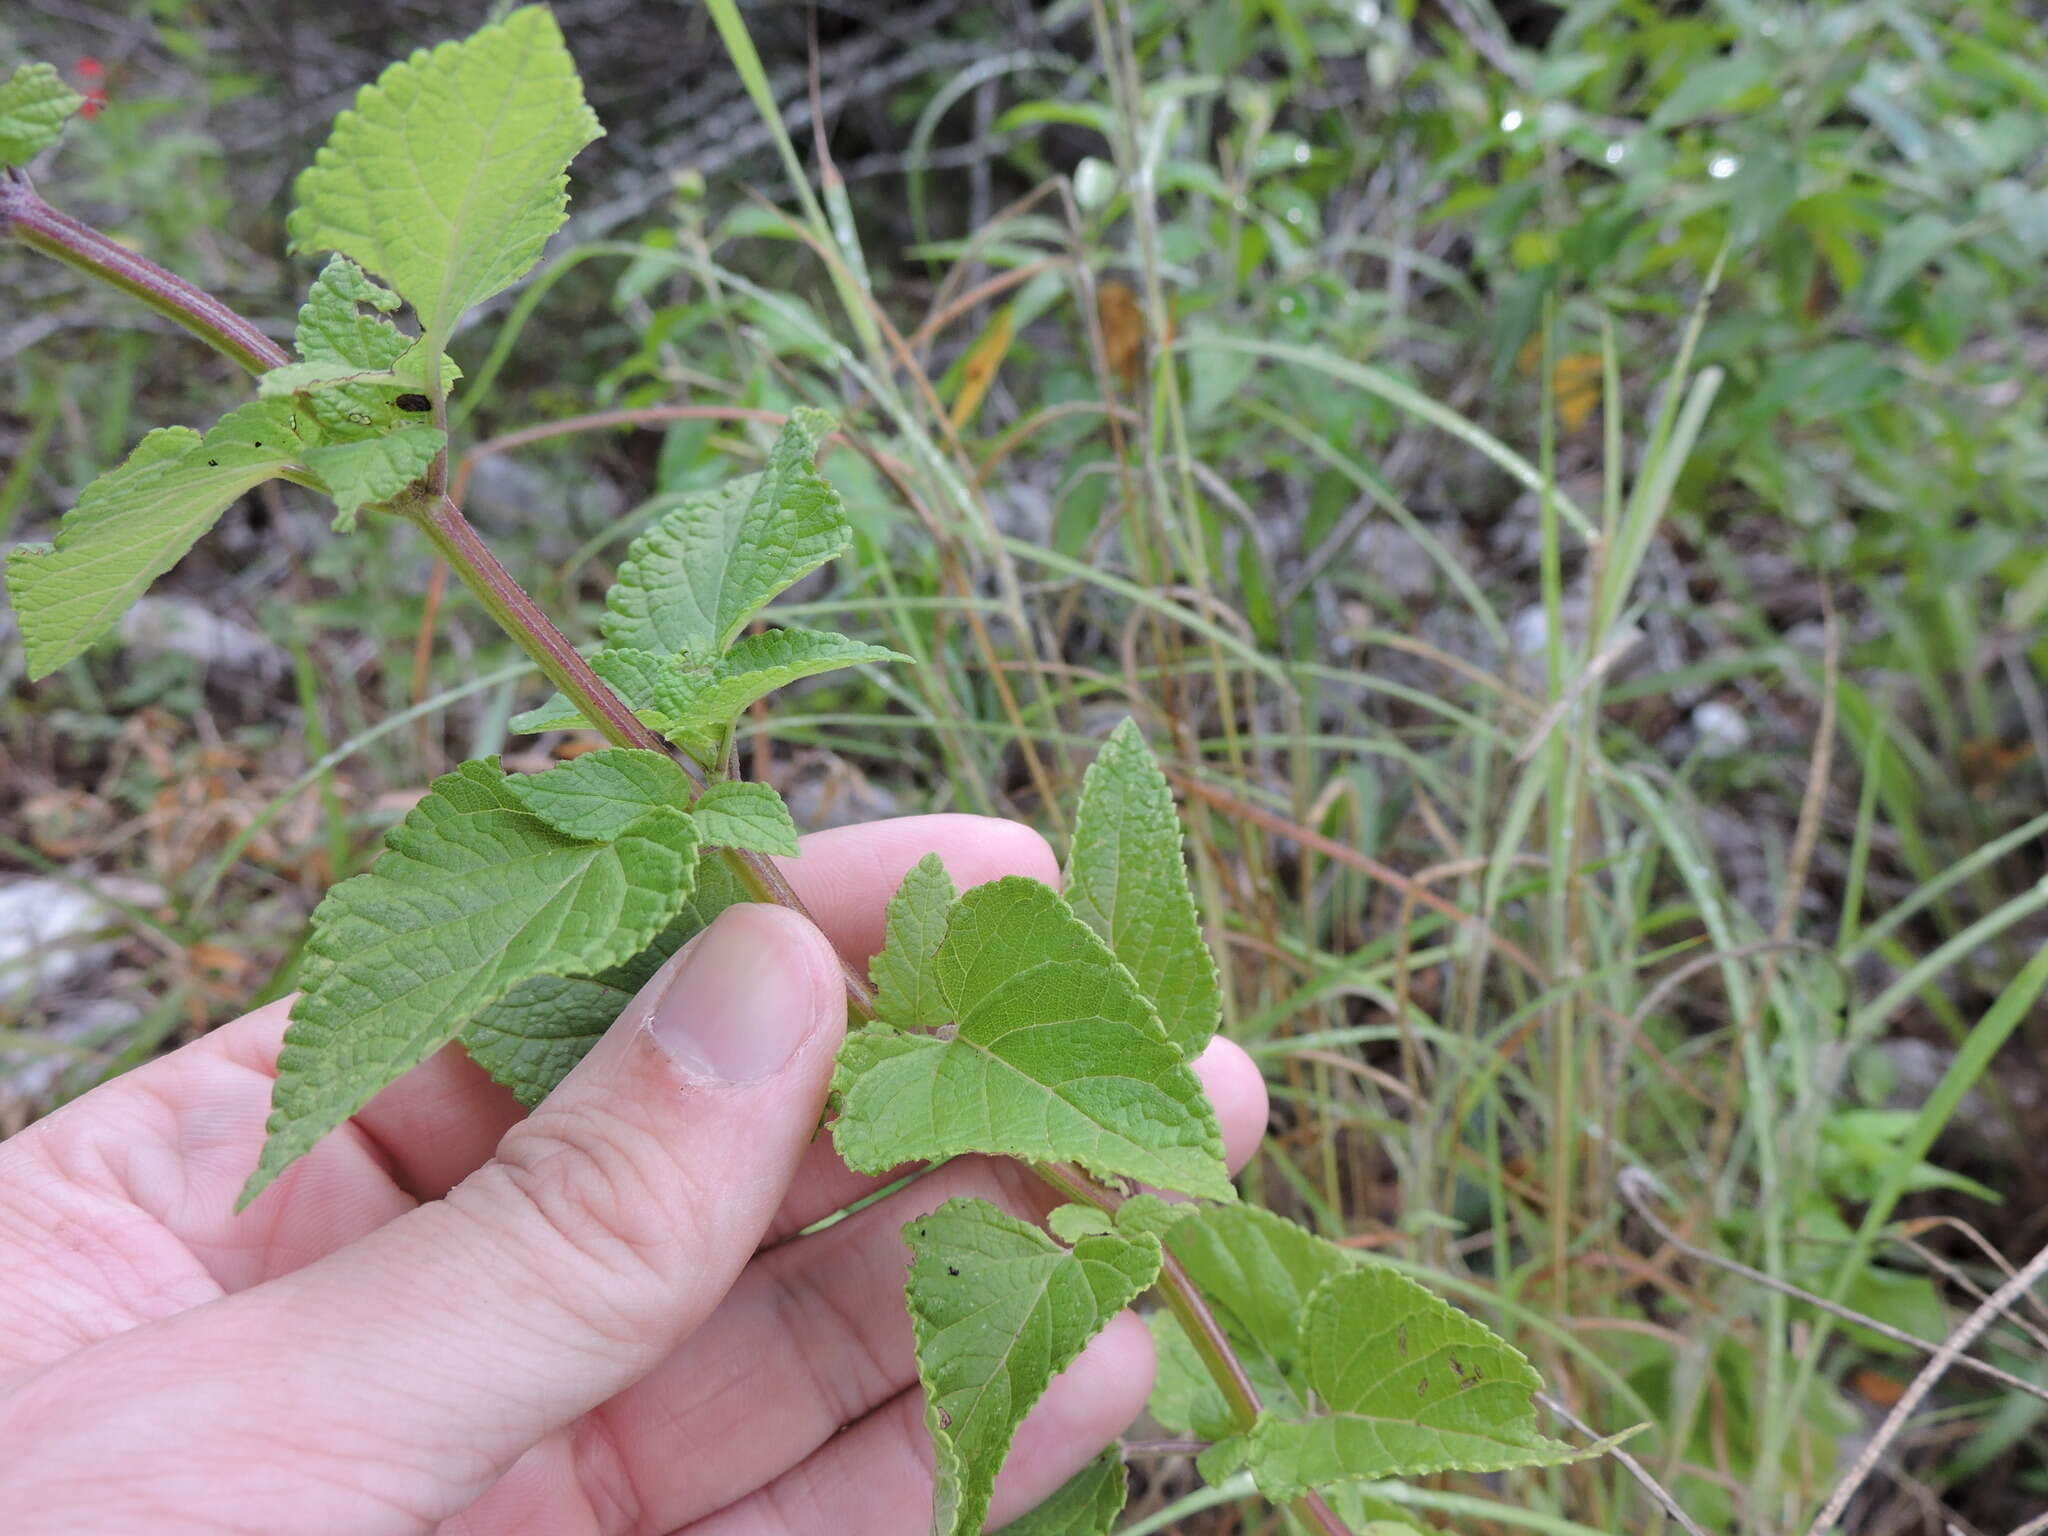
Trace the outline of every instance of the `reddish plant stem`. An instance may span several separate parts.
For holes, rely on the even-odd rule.
[[[667,753],[668,748],[602,679],[491,552],[457,506],[445,495],[428,495],[403,510],[420,527],[447,565],[461,578],[503,630],[532,658],[542,671],[613,745]],[[802,901],[774,863],[763,854],[728,849],[726,859],[751,899],[805,911]],[[865,976],[854,964],[841,964],[850,1022],[863,1023],[874,1017],[872,995]],[[701,768],[685,756],[672,754],[698,791],[706,784]]]
[[[255,374],[290,362],[287,352],[226,304],[87,225],[55,210],[42,200],[23,171],[0,168],[0,231],[30,248],[129,293]]]
[[[587,662],[490,551],[456,505],[446,495],[428,495],[404,510],[419,526],[445,562],[462,578],[493,618],[526,652],[613,745],[665,752],[667,747],[592,670]],[[694,763],[682,761],[694,789],[704,788],[704,776]]]

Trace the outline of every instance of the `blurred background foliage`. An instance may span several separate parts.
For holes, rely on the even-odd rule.
[[[1276,1129],[1248,1191],[1435,1284],[1528,1350],[1580,1427],[1638,1434],[1635,1461],[1389,1489],[1381,1513],[1433,1529],[1678,1530],[1653,1484],[1705,1531],[1800,1531],[1861,1454],[1871,1462],[1842,1528],[1862,1532],[2012,1531],[2048,1504],[2048,1313],[2015,1308],[1976,1347],[2035,1391],[1952,1371],[1905,1426],[1879,1425],[1940,1340],[2048,1239],[2043,696],[2048,50],[2039,15],[2005,1],[979,0],[746,6],[761,58],[735,63],[697,8],[654,0],[565,0],[556,7],[609,133],[576,167],[572,225],[544,270],[460,337],[470,513],[580,641],[623,545],[674,498],[751,467],[792,404],[824,404],[848,429],[827,461],[861,530],[857,555],[793,605],[917,655],[917,668],[803,691],[755,719],[743,749],[812,827],[931,807],[1059,820],[1094,740],[1131,712],[1173,762],[1206,920],[1230,982],[1230,1027],[1270,1073]],[[399,527],[334,538],[311,503],[274,486],[236,510],[103,649],[34,690],[0,647],[0,1110],[8,1126],[288,985],[305,916],[439,770],[481,751],[532,767],[587,743],[505,732],[544,689]],[[473,26],[478,6],[392,0],[340,6],[21,0],[0,17],[0,61],[48,56],[100,99],[38,173],[42,190],[285,333],[310,267],[280,254],[290,182],[354,87],[393,55]],[[212,418],[244,385],[138,308],[0,248],[0,539],[43,536],[70,495],[152,424]],[[1143,1455],[1131,1530],[1271,1530],[1165,1453]]]

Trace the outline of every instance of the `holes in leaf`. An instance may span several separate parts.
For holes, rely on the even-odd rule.
[[[394,403],[398,409],[409,412],[417,413],[428,412],[431,408],[431,402],[426,395],[417,393],[406,393],[398,396]]]

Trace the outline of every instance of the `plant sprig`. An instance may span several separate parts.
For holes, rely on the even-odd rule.
[[[537,774],[509,774],[490,757],[447,773],[390,834],[372,870],[332,889],[316,911],[250,1201],[387,1084],[454,1039],[528,1105],[559,1082],[665,957],[735,900],[795,900],[767,858],[796,852],[794,821],[772,788],[727,775],[740,712],[779,686],[837,667],[906,659],[836,634],[785,628],[745,634],[773,599],[852,542],[838,494],[813,465],[828,419],[797,410],[758,474],[684,501],[636,541],[608,598],[602,648],[588,663],[495,560],[445,492],[448,397],[461,378],[446,349],[464,311],[523,278],[565,216],[568,161],[601,132],[552,16],[531,7],[391,67],[362,91],[297,185],[293,245],[332,255],[301,308],[292,359],[222,305],[43,205],[19,166],[52,145],[70,106],[33,65],[0,89],[0,219],[15,237],[134,292],[260,375],[257,398],[206,430],[160,428],[83,493],[49,545],[15,550],[7,578],[34,676],[76,659],[249,488],[280,478],[330,496],[343,534],[367,511],[416,524],[560,690],[513,729],[590,726],[612,745]],[[1548,1464],[1582,1454],[1535,1432],[1529,1363],[1480,1324],[1398,1275],[1234,1202],[1215,1115],[1191,1066],[1218,1027],[1218,979],[1187,883],[1180,824],[1164,774],[1129,721],[1105,742],[1081,789],[1065,891],[1015,878],[959,893],[934,860],[915,868],[892,903],[873,983],[849,976],[850,1031],[837,1068],[832,1136],[848,1165],[871,1171],[972,1153],[1020,1158],[1071,1199],[1043,1230],[966,1200],[911,1223],[908,1297],[936,1452],[935,1534],[978,1532],[1014,1432],[1044,1387],[1119,1310],[1156,1287],[1164,1364],[1157,1416],[1212,1443],[1202,1467],[1214,1479],[1240,1472],[1325,1536],[1346,1529],[1332,1502],[1360,1481],[1426,1472]],[[1090,1465],[1023,1528],[1100,1534],[1121,1510],[1121,1480],[1108,1458]],[[1191,1198],[1178,1205],[1131,1192],[1140,1182]]]

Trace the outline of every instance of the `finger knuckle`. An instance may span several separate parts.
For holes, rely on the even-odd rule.
[[[688,1175],[666,1151],[653,1131],[596,1106],[563,1106],[529,1122],[502,1147],[494,1168],[504,1196],[522,1208],[507,1230],[543,1245],[551,1262],[566,1254],[592,1267],[606,1283],[605,1294],[635,1295],[640,1284],[665,1287],[690,1249]]]

